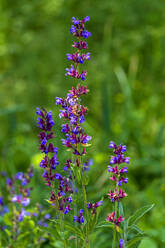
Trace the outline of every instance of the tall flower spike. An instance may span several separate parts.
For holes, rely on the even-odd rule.
[[[52,118],[52,111],[48,112],[44,109],[42,110],[38,108],[36,112],[39,116],[37,124],[40,129],[42,130],[39,135],[40,145],[40,150],[44,153],[44,157],[41,161],[40,163],[40,167],[44,169],[43,175],[42,175],[45,181],[46,181],[46,185],[52,188],[50,195],[49,202],[54,206],[57,202],[58,200],[59,211],[63,211],[65,215],[66,214],[72,209],[70,205],[72,197],[72,190],[70,186],[70,179],[64,177],[60,174],[58,173],[54,173],[56,168],[59,164],[57,156],[58,151],[57,147],[52,146],[54,144],[48,141],[54,137],[52,130],[53,125],[54,127],[54,122]],[[59,186],[56,189],[56,194],[54,191],[54,186],[55,180],[56,180]],[[20,174],[16,176],[20,178],[23,176]],[[69,160],[67,164],[67,170],[69,167]],[[56,186],[57,187],[57,183]]]
[[[50,140],[55,137],[54,136],[52,130],[53,125],[54,127],[54,122],[52,118],[52,111],[48,112],[44,109],[42,110],[38,108],[37,109],[36,114],[39,115],[38,119],[37,126],[42,130],[39,135],[40,145],[40,149],[45,155],[43,159],[42,161],[41,159],[40,166],[42,168],[44,168],[43,178],[45,179],[47,185],[50,186],[54,180],[55,176],[55,174],[53,171],[59,163],[58,160],[57,155],[58,151],[57,147],[54,147],[52,143],[49,143],[49,139]],[[50,156],[51,154],[51,158]]]
[[[112,140],[109,145],[109,148],[114,150],[113,151],[114,155],[110,157],[110,164],[108,167],[108,171],[110,174],[111,175],[109,179],[113,181],[115,185],[115,186],[114,190],[110,190],[109,195],[108,193],[109,198],[115,205],[114,209],[115,211],[108,215],[107,220],[113,223],[118,226],[120,222],[121,222],[125,219],[121,216],[118,217],[117,205],[116,205],[121,199],[126,197],[127,196],[126,191],[118,187],[120,187],[128,182],[128,177],[126,177],[128,167],[124,166],[125,167],[120,167],[120,165],[124,163],[128,164],[130,159],[129,157],[125,157],[124,154],[126,151],[126,146],[121,144],[118,147]]]
[[[74,42],[73,45],[74,48],[77,49],[75,53],[71,54],[67,54],[67,59],[72,61],[75,64],[70,66],[72,67],[70,68],[66,68],[66,72],[65,76],[69,76],[77,79],[81,79],[83,81],[85,80],[87,73],[84,69],[80,73],[78,69],[78,64],[83,64],[85,60],[90,60],[90,53],[81,53],[80,51],[83,49],[87,49],[87,42],[82,40],[82,39],[86,39],[91,36],[91,33],[86,30],[85,27],[84,23],[90,20],[89,16],[88,16],[81,20],[80,20],[77,18],[73,17],[72,20],[73,25],[72,25],[70,29],[70,33],[78,39],[78,42]]]

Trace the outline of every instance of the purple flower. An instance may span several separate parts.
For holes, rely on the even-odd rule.
[[[73,222],[77,222],[83,224],[84,223],[84,219],[83,214],[84,210],[82,209],[80,209],[79,216],[74,216],[73,218]]]
[[[0,204],[2,207],[3,203],[3,197],[0,197]]]
[[[51,217],[51,215],[47,213],[48,214],[45,214],[44,218],[46,219],[50,219]]]
[[[57,180],[62,180],[64,178],[58,173],[57,174],[56,172],[55,177]]]
[[[73,34],[77,31],[75,27],[72,25],[70,29],[70,33]]]
[[[94,206],[96,208],[102,205],[103,201],[98,201],[100,202],[96,202]]]
[[[29,215],[28,214],[25,210],[26,209],[22,208],[19,214],[18,219],[19,222],[22,222],[25,216]]]
[[[20,195],[14,195],[11,200],[13,202],[21,203],[22,196]]]
[[[68,60],[72,60],[72,54],[67,54],[67,58]]]
[[[3,210],[4,214],[9,212],[8,206],[5,205],[3,208]]]
[[[88,30],[83,30],[81,34],[84,38],[87,38],[91,36],[91,32],[86,31]]]
[[[86,22],[90,20],[90,18],[91,17],[87,16],[82,20],[82,22]]]
[[[36,114],[42,116],[42,112],[37,106],[36,110],[37,108]]]
[[[117,162],[117,158],[114,156],[112,156],[110,160],[110,164],[112,165],[116,163]]]
[[[85,135],[85,137],[83,134],[82,139],[82,141],[80,141],[84,144],[86,144],[93,138],[90,136]]]
[[[26,186],[28,183],[27,179],[26,178],[22,178],[21,186],[22,184],[22,186]]]
[[[129,164],[130,157],[125,157],[124,160],[125,163]]]
[[[41,145],[43,145],[43,146],[47,143],[47,139],[44,137],[45,138],[41,141]]]
[[[27,206],[30,204],[30,198],[23,198],[21,202],[22,202],[22,206],[26,207]]]
[[[124,167],[120,169],[120,173],[127,173],[128,167]]]
[[[78,25],[80,22],[78,18],[77,19],[74,17],[72,17],[72,23],[73,21],[74,25]]]
[[[122,240],[121,238],[119,241],[119,248],[123,248],[124,242],[123,238]]]
[[[67,201],[71,203],[73,200],[72,201],[72,196],[69,196],[67,199]]]
[[[126,145],[122,145],[121,143],[120,148],[121,146],[121,152],[126,152]]]
[[[16,175],[16,179],[21,180],[22,180],[23,176],[23,172],[18,172]]]
[[[96,209],[100,206],[102,205],[103,201],[100,201],[92,204],[91,202],[87,203],[87,208],[93,210],[91,211],[93,215],[96,213]]]
[[[110,166],[108,166],[108,172],[112,172],[113,170],[114,169]]]
[[[66,72],[65,76],[70,75],[68,76],[73,76],[77,73],[76,72],[73,65],[72,64],[70,69],[66,68],[67,74]]]
[[[116,148],[116,144],[112,141],[110,141],[109,148],[114,148],[115,149]]]
[[[84,81],[85,80],[86,72],[82,72],[80,76],[81,80]]]
[[[65,214],[66,214],[73,209],[70,208],[70,205],[67,206],[65,206],[64,213]]]
[[[91,165],[92,166],[93,165],[93,161],[94,160],[90,159],[88,160],[81,165],[82,166],[84,171],[89,171]]]
[[[90,53],[88,53],[84,55],[83,58],[83,59],[90,60]]]

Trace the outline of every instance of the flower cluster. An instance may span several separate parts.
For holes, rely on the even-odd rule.
[[[60,211],[64,211],[64,214],[66,214],[72,209],[70,205],[72,201],[72,194],[73,192],[71,186],[71,177],[69,178],[64,177],[60,174],[54,172],[56,168],[59,164],[57,156],[58,151],[57,147],[54,147],[52,143],[47,141],[55,137],[54,136],[52,129],[53,125],[54,127],[54,122],[52,118],[52,112],[47,112],[45,109],[41,110],[38,107],[36,112],[39,117],[37,120],[37,126],[42,130],[39,135],[40,145],[40,147],[41,151],[45,154],[43,160],[41,160],[40,165],[41,168],[44,168],[44,172],[43,175],[42,175],[46,182],[46,185],[51,187],[52,189],[50,193],[49,203],[50,202],[54,207],[54,205],[58,206],[58,210]],[[58,187],[55,191],[54,187],[55,181],[57,182],[58,180]],[[69,161],[68,159],[67,163],[68,169],[69,167]]]
[[[86,30],[85,31],[84,23],[90,20],[89,16],[88,16],[81,20],[77,19],[74,17],[73,16],[72,21],[73,25],[71,26],[70,33],[75,36],[78,40],[78,42],[74,42],[72,46],[78,50],[75,53],[71,54],[67,54],[67,59],[73,61],[74,65],[75,66],[71,65],[71,68],[67,68],[66,71],[67,71],[65,75],[66,76],[74,77],[75,78],[80,79],[83,81],[84,81],[87,74],[88,73],[84,70],[80,73],[78,69],[78,64],[83,64],[85,60],[90,60],[90,53],[80,53],[80,50],[85,49],[83,50],[87,49],[87,42],[82,40],[82,38],[86,38],[85,39],[91,36],[91,33]]]
[[[58,201],[58,205],[59,211],[63,211],[65,215],[66,214],[70,211],[72,210],[70,203],[72,203],[72,195],[73,191],[71,187],[71,182],[70,178],[66,178],[61,176],[61,174],[57,173],[55,175],[55,180],[56,178],[59,182],[58,193],[57,191],[56,195],[54,191],[51,191],[51,195],[49,199],[49,202],[54,206],[57,201]]]
[[[86,86],[82,86],[78,85],[76,88],[72,87],[72,91],[71,89],[68,94],[66,99],[61,98],[57,97],[56,100],[56,104],[61,106],[63,108],[60,112],[59,117],[64,119],[68,122],[62,125],[62,129],[61,131],[66,135],[66,139],[62,139],[62,144],[68,148],[72,149],[73,150],[73,154],[81,156],[85,154],[86,153],[86,149],[84,148],[89,144],[87,143],[91,140],[91,136],[86,135],[81,125],[85,120],[84,116],[86,115],[88,109],[82,105],[80,103],[80,96],[83,95],[87,94],[88,90],[87,90]],[[77,165],[79,166],[78,162],[77,160]]]
[[[43,159],[40,163],[40,167],[43,168],[44,168],[43,178],[45,179],[46,183],[46,185],[51,186],[53,181],[54,181],[55,175],[54,171],[58,165],[59,164],[57,156],[58,151],[57,147],[54,147],[53,144],[48,142],[50,139],[54,138],[54,136],[52,130],[53,125],[54,127],[54,122],[52,118],[52,111],[48,112],[44,109],[42,110],[38,108],[37,109],[36,114],[40,116],[38,117],[37,122],[37,126],[42,130],[39,135],[40,145],[40,149],[45,155]]]
[[[90,209],[91,209],[91,213],[94,215],[96,213],[96,209],[100,206],[102,205],[103,201],[100,201],[92,204],[91,202],[87,203],[87,208]]]
[[[111,156],[110,160],[110,164],[108,167],[108,172],[111,173],[111,177],[109,179],[115,182],[115,187],[113,191],[111,189],[108,195],[110,200],[113,202],[117,201],[118,202],[123,198],[127,196],[127,195],[124,189],[118,188],[121,187],[124,182],[125,185],[128,181],[128,177],[126,177],[127,172],[128,168],[127,166],[120,167],[120,165],[124,163],[129,164],[130,157],[124,157],[124,153],[126,152],[126,146],[121,144],[118,146],[113,142],[111,141],[108,148],[113,149],[114,156]],[[112,222],[116,225],[118,225],[123,219],[121,215],[119,218],[115,218],[117,214],[115,210],[112,214],[108,215],[107,220]]]
[[[30,195],[32,188],[33,187],[28,187],[28,185],[31,181],[31,179],[33,176],[33,168],[31,167],[28,171],[27,173],[19,172],[12,178],[7,177],[6,182],[8,192],[9,190],[10,196],[10,201],[16,206],[17,210],[14,214],[15,216],[16,221],[23,221],[24,217],[29,215],[29,214],[25,209],[30,203]]]
[[[106,220],[113,223],[114,224],[118,226],[119,224],[120,223],[125,219],[121,216],[120,215],[117,219],[116,216],[116,212],[115,211],[113,212],[112,213],[108,215]]]
[[[85,220],[84,219],[83,212],[85,211],[82,209],[80,209],[79,216],[75,216],[73,217],[73,221],[76,222],[83,224]]]

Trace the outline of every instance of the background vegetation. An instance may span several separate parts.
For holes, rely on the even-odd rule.
[[[165,122],[164,107],[165,85],[165,5],[163,0],[152,1],[146,0],[86,0],[82,1],[70,0],[35,0],[31,1],[25,0],[1,0],[0,6],[0,129],[0,170],[7,170],[10,175],[18,171],[26,171],[30,164],[34,164],[35,172],[33,202],[39,201],[46,205],[44,200],[47,196],[47,192],[40,176],[41,172],[39,167],[40,155],[38,147],[35,110],[37,106],[53,110],[56,123],[55,128],[56,137],[55,141],[59,149],[59,158],[62,165],[67,156],[60,142],[62,135],[60,131],[61,121],[57,119],[59,109],[55,105],[55,96],[64,96],[74,83],[72,79],[65,79],[65,69],[69,64],[65,56],[72,51],[71,45],[73,39],[69,31],[72,16],[83,17],[89,15],[92,19],[87,25],[92,34],[89,40],[89,52],[91,52],[91,60],[87,65],[88,75],[87,84],[90,92],[83,102],[89,107],[89,114],[85,125],[88,132],[93,138],[88,157],[93,159],[93,165],[89,173],[90,181],[88,189],[88,199],[97,200],[111,188],[106,171],[109,160],[109,152],[108,145],[110,140],[128,145],[128,154],[131,158],[129,170],[128,198],[124,201],[127,217],[136,208],[148,204],[156,203],[154,208],[139,225],[151,236],[141,243],[141,248],[148,247],[152,248],[165,247],[165,196]],[[107,199],[102,210],[103,219],[110,210],[110,203]],[[106,231],[99,236],[98,242],[103,243],[109,235]]]

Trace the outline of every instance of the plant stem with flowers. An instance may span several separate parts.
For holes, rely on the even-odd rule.
[[[124,190],[120,188],[124,182],[125,184],[128,182],[128,178],[124,176],[127,172],[128,167],[120,167],[121,164],[126,163],[128,164],[130,159],[129,157],[124,157],[124,152],[126,152],[126,146],[121,144],[118,147],[114,142],[110,141],[109,148],[113,149],[114,155],[116,156],[111,156],[110,163],[108,167],[108,172],[112,173],[111,174],[110,180],[114,181],[115,185],[114,191],[110,190],[109,195],[108,193],[109,198],[114,204],[114,212],[109,215],[108,214],[107,221],[111,221],[114,225],[114,229],[113,238],[112,248],[116,248],[116,243],[117,233],[120,229],[119,224],[124,221],[124,217],[120,215],[119,217],[118,214],[118,204],[121,199],[127,196],[127,195]]]
[[[50,197],[48,202],[55,208],[58,214],[60,223],[61,233],[64,243],[64,247],[66,247],[64,228],[65,220],[64,222],[65,215],[72,211],[71,204],[73,201],[74,212],[73,221],[76,225],[75,229],[67,223],[68,228],[76,233],[76,239],[75,244],[76,248],[81,247],[79,246],[90,248],[90,235],[97,224],[98,215],[96,216],[97,208],[102,205],[102,200],[95,203],[88,202],[86,189],[87,181],[86,171],[89,166],[88,161],[84,160],[91,137],[87,135],[82,125],[85,120],[85,117],[89,109],[81,104],[81,95],[85,95],[90,91],[82,84],[76,84],[68,93],[66,98],[56,97],[56,105],[60,105],[62,109],[60,111],[59,118],[64,120],[61,131],[65,135],[62,140],[62,144],[71,154],[71,158],[67,159],[63,168],[64,175],[54,172],[59,163],[57,157],[57,148],[48,141],[54,137],[52,130],[54,123],[52,116],[52,111],[48,112],[44,109],[37,108],[38,122],[37,124],[41,131],[39,135],[40,145],[40,150],[44,153],[44,157],[40,164],[40,165],[44,170],[43,176],[47,186],[51,187]],[[108,196],[114,205],[113,212],[108,215],[106,224],[111,222],[114,228],[112,246],[112,248],[120,247],[121,248],[126,247],[128,230],[125,230],[127,227],[131,229],[130,223],[134,223],[131,217],[126,221],[121,212],[119,204],[120,201],[127,196],[126,191],[120,187],[128,182],[126,175],[128,167],[120,165],[124,163],[129,164],[129,157],[124,157],[124,153],[126,152],[126,146],[121,144],[118,147],[114,142],[110,141],[109,148],[113,149],[114,156],[111,156],[110,163],[108,167],[108,172],[112,174],[110,178],[115,184],[114,189],[109,192]],[[81,20],[77,18],[73,17],[72,20],[73,25],[71,26],[70,33],[77,39],[72,46],[75,50],[73,54],[67,54],[67,59],[72,62],[71,67],[66,69],[66,75],[76,80],[85,81],[88,72],[84,70],[80,70],[80,65],[84,63],[86,60],[90,60],[90,53],[81,52],[88,48],[86,40],[92,34],[85,29],[85,24],[90,18],[88,16]],[[84,209],[77,210],[78,196],[77,192],[78,190],[82,192],[84,203]],[[124,230],[124,233],[118,243],[119,233],[122,227],[123,223],[126,223]],[[149,211],[152,207],[151,206],[144,208],[144,211]],[[77,187],[81,184],[81,190]]]
[[[72,89],[68,95],[66,99],[57,98],[56,103],[61,105],[64,110],[59,111],[61,112],[59,116],[60,118],[64,117],[68,122],[68,123],[62,125],[62,132],[66,134],[67,139],[62,140],[63,145],[70,149],[75,156],[75,160],[71,162],[74,163],[73,174],[77,176],[75,178],[77,182],[81,182],[84,201],[84,205],[86,220],[86,236],[85,240],[89,245],[89,233],[88,229],[89,221],[88,217],[87,200],[86,189],[84,183],[84,176],[82,156],[86,154],[86,150],[85,147],[88,143],[91,137],[86,135],[81,125],[85,121],[84,116],[87,112],[87,108],[81,105],[81,101],[80,96],[88,93],[87,87],[82,85],[78,84],[76,88],[72,87]],[[82,38],[86,38],[85,39],[91,35],[90,32],[86,31],[84,27],[84,23],[89,20],[89,16],[81,20],[74,18],[72,20],[73,24],[70,30],[71,34],[77,38],[78,42],[74,42],[73,46],[76,50],[76,52],[72,54],[67,54],[67,59],[73,61],[74,65],[75,66],[71,65],[71,69],[66,69],[67,73],[65,75],[84,81],[87,73],[84,69],[80,74],[78,67],[79,64],[83,64],[85,60],[90,60],[90,53],[85,54],[79,52],[83,49],[87,49],[87,42],[82,40]],[[84,219],[81,215],[80,222],[84,223]],[[77,219],[73,219],[79,223],[79,218]]]

